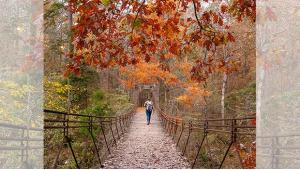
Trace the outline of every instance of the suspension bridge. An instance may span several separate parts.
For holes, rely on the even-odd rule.
[[[44,150],[46,157],[50,153],[55,156],[46,158],[52,160],[43,165],[47,168],[60,168],[65,163],[64,158],[71,157],[74,163],[74,168],[168,168],[166,169],[174,168],[178,169],[189,168],[207,168],[207,162],[213,162],[209,164],[209,168],[244,168],[244,164],[242,160],[242,155],[238,152],[240,140],[255,140],[255,125],[250,125],[250,123],[256,116],[237,118],[213,119],[191,119],[187,120],[172,115],[161,109],[156,105],[151,121],[151,125],[146,125],[145,112],[144,108],[138,107],[141,102],[137,102],[137,104],[127,110],[123,113],[116,116],[97,116],[91,112],[89,115],[83,114],[62,112],[51,110],[44,110],[44,128],[39,128],[1,123],[0,127],[17,130],[22,132],[20,137],[1,137],[1,141],[17,141],[15,146],[1,146],[1,150],[9,151],[11,150],[20,152],[19,156],[21,161],[20,167],[25,168],[30,167],[30,153],[34,150]],[[54,145],[46,135],[44,139],[32,137],[32,132],[37,132],[52,133],[51,138],[55,138],[60,142]],[[85,135],[84,142],[91,144],[86,146],[78,145],[81,141],[76,137],[78,129],[85,130]],[[86,159],[82,152],[86,153],[89,149],[93,154],[93,160],[89,161],[89,165],[87,167]],[[218,151],[216,151],[216,140],[220,137],[215,134],[223,134],[222,146],[217,146]],[[44,147],[37,147],[34,142],[44,141]],[[233,167],[225,163],[228,160],[232,160],[236,163]],[[212,160],[211,157],[217,157],[217,160]],[[136,101],[142,100],[138,96]],[[154,99],[155,104],[158,99]]]

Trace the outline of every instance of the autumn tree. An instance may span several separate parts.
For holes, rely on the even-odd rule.
[[[170,65],[175,60],[180,60],[185,55],[190,53],[192,47],[205,49],[205,56],[196,58],[193,62],[190,71],[190,76],[193,81],[200,83],[205,83],[211,74],[218,71],[223,70],[225,79],[229,69],[228,54],[221,58],[215,56],[217,48],[227,46],[226,44],[235,41],[234,35],[230,30],[231,24],[230,20],[236,20],[240,22],[247,18],[253,22],[255,21],[255,7],[256,5],[254,0],[235,0],[231,1],[211,0],[187,0],[179,1],[171,0],[149,1],[131,1],[123,0],[119,1],[99,0],[69,0],[69,9],[75,16],[75,24],[72,29],[74,33],[73,42],[75,49],[75,53],[69,55],[72,62],[67,65],[66,74],[73,72],[80,75],[80,66],[82,63],[90,65],[96,68],[104,68],[116,66],[136,65],[138,71],[142,67],[149,67],[144,63],[153,63],[150,68],[158,72],[157,69],[153,69],[153,64],[163,71],[171,71]],[[145,75],[138,75],[140,80]],[[128,80],[127,86],[131,85]]]
[[[233,41],[233,35],[229,32],[221,30],[231,27],[224,20],[224,15],[228,14],[240,20],[245,17],[249,17],[255,21],[255,1],[251,0],[237,0],[233,1],[228,4],[222,1],[215,0],[211,1],[206,0],[202,1],[189,0],[179,1],[170,0],[158,1],[130,1],[124,0],[120,1],[94,0],[89,1],[85,0],[70,0],[69,4],[69,8],[76,16],[76,23],[73,27],[74,33],[74,42],[76,53],[70,56],[73,62],[69,64],[67,71],[78,71],[80,63],[85,62],[90,65],[103,68],[116,65],[122,65],[135,64],[144,60],[148,62],[152,59],[160,61],[161,68],[168,70],[166,62],[166,58],[177,57],[184,51],[189,49],[191,44],[195,44],[208,50],[214,50],[216,46],[220,45],[227,41]],[[203,81],[202,74],[197,73],[197,63],[196,64],[194,74],[198,81]],[[213,2],[215,9],[206,8],[205,6]]]

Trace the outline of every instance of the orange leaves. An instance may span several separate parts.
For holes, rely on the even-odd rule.
[[[150,63],[143,62],[139,62],[141,63],[137,63],[134,67],[127,67],[121,68],[121,74],[123,78],[122,82],[126,89],[127,88],[131,88],[135,86],[133,85],[140,84],[146,84],[144,85],[154,84],[158,83],[160,79],[161,80],[164,81],[166,85],[171,86],[175,86],[178,82],[178,80],[176,76],[171,73],[167,71],[165,71],[160,68],[158,63],[154,63],[148,62]]]
[[[66,70],[65,68],[63,75],[64,73],[65,78],[66,77],[70,75],[70,73],[75,73],[76,76],[80,76],[80,71],[79,67],[76,66],[72,64],[68,64],[66,67]]]
[[[193,104],[193,99],[187,95],[185,93],[184,95],[178,96],[176,99],[177,101],[183,104],[188,105],[189,105],[189,106]]]
[[[223,14],[228,11],[228,6],[227,5],[223,3],[222,5],[221,3],[220,9]]]
[[[174,57],[174,54],[173,54],[169,52],[165,54],[164,57],[165,59],[169,59]]]
[[[210,94],[209,92],[205,90],[200,88],[200,86],[199,88],[200,84],[196,83],[191,86],[187,87],[186,92],[186,93],[191,95],[192,96],[199,96],[197,97],[202,96],[209,96]]]
[[[180,72],[186,79],[190,79],[191,75],[192,63],[190,62],[176,62],[174,65],[174,66],[178,72],[179,70]]]
[[[159,76],[161,76],[161,77],[167,86],[174,86],[178,85],[179,80],[178,79],[175,75],[167,71],[163,71]]]
[[[235,146],[235,150],[240,156],[242,160],[243,168],[248,169],[255,169],[256,167],[256,142],[252,142],[251,144],[240,144]]]
[[[169,51],[175,55],[179,55],[180,51],[180,44],[177,42],[172,42],[169,50],[171,50]]]
[[[201,88],[199,83],[188,83],[183,85],[186,86],[185,91],[184,93],[176,98],[178,102],[179,102],[186,105],[190,106],[198,102],[202,102],[204,96],[209,96],[210,94],[209,92]]]
[[[180,58],[183,50],[186,53],[191,52],[191,48],[196,47],[205,48],[209,51],[214,51],[216,47],[229,42],[235,42],[234,36],[230,33],[224,32],[224,28],[229,28],[223,17],[230,13],[235,17],[253,16],[255,9],[255,0],[233,0],[229,5],[221,1],[214,1],[217,8],[202,8],[200,1],[195,1],[195,11],[186,10],[193,6],[192,0],[184,1],[168,0],[146,1],[136,1],[122,0],[118,1],[104,0],[69,0],[69,7],[76,17],[75,21],[76,25],[73,26],[75,51],[86,51],[74,54],[75,57],[71,57],[71,63],[77,65],[84,63],[102,68],[111,67],[117,65],[125,66],[130,64],[137,65],[142,61],[150,63],[157,60],[161,57],[161,61],[165,61],[172,58]],[[204,66],[200,61],[195,63],[192,71],[193,79],[199,81],[204,81],[214,68],[208,64]],[[171,70],[167,65],[162,64],[159,66],[165,70]],[[175,82],[175,78],[168,77],[168,82]],[[195,12],[199,18],[195,19]],[[74,72],[75,69],[68,69]],[[159,73],[155,68],[153,72],[157,71]]]

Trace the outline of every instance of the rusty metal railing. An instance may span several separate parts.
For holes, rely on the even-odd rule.
[[[0,142],[2,143],[0,147],[0,152],[4,154],[6,152],[12,153],[12,152],[17,154],[17,158],[14,158],[14,160],[21,160],[20,164],[16,161],[15,163],[18,168],[33,168],[30,164],[29,158],[33,155],[28,153],[34,150],[38,150],[42,151],[43,150],[43,146],[42,142],[44,140],[41,138],[35,137],[37,136],[41,136],[44,129],[40,128],[36,128],[28,125],[19,125],[8,123],[1,122],[0,125],[1,130],[5,130],[5,134],[1,135],[0,138]],[[40,142],[40,144],[38,143],[36,142]],[[38,135],[35,134],[38,133]]]
[[[284,167],[285,167],[289,166],[283,164],[292,164],[294,168],[295,167],[299,166],[299,163],[300,157],[296,154],[300,152],[300,146],[298,142],[300,138],[300,134],[298,133],[294,133],[296,134],[281,134],[271,135],[257,136],[257,147],[260,152],[256,154],[258,157],[263,158],[267,158],[268,161],[264,161],[264,167],[262,168],[269,168],[276,169]],[[298,164],[295,164],[296,161]]]
[[[237,147],[237,140],[239,136],[253,136],[255,139],[255,132],[256,126],[248,122],[252,121],[255,117],[255,116],[239,118],[212,119],[199,120],[193,121],[192,120],[188,121],[184,121],[182,118],[169,115],[160,110],[158,110],[161,120],[162,124],[168,134],[175,140],[177,146],[182,139],[182,135],[184,130],[188,130],[187,138],[185,139],[183,148],[182,149],[182,155],[185,155],[188,146],[190,141],[191,134],[196,131],[202,133],[202,138],[196,152],[196,156],[195,156],[192,164],[192,168],[194,168],[200,152],[204,144],[204,142],[207,138],[209,134],[217,133],[226,134],[230,135],[230,140],[228,141],[228,145],[220,163],[218,168],[222,168],[223,164],[225,160],[228,155],[229,151],[233,146]],[[237,152],[240,162],[241,167],[243,168],[243,165],[240,154]],[[178,129],[180,129],[177,140],[176,138]]]
[[[103,142],[109,154],[111,151],[111,146],[117,144],[117,139],[119,139],[121,135],[125,133],[127,128],[129,124],[134,113],[133,108],[127,113],[122,115],[116,116],[96,116],[92,114],[88,115],[78,114],[70,114],[63,112],[48,110],[44,110],[45,115],[44,126],[45,131],[50,131],[54,129],[58,129],[62,130],[63,138],[57,154],[51,168],[57,168],[58,160],[60,156],[63,146],[67,145],[71,152],[72,156],[77,168],[81,168],[78,156],[76,156],[76,152],[72,144],[75,139],[71,131],[74,129],[84,128],[88,130],[90,140],[92,141],[93,149],[98,162],[102,168],[102,159],[99,153],[98,138],[96,137],[94,132],[96,131],[102,135]],[[112,141],[109,141],[109,135],[112,139]]]

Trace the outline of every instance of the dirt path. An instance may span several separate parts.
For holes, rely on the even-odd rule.
[[[177,168],[175,169],[189,168],[189,164],[187,163],[186,158],[182,157],[180,152],[176,150],[176,146],[172,140],[163,130],[160,124],[157,113],[152,114],[151,123],[150,125],[146,125],[146,121],[145,114],[143,109],[138,109],[138,110],[134,117],[130,128],[128,133],[119,141],[117,147],[113,149],[112,153],[109,157],[104,164],[104,168],[122,168],[126,169],[131,168],[158,168],[162,169]]]

